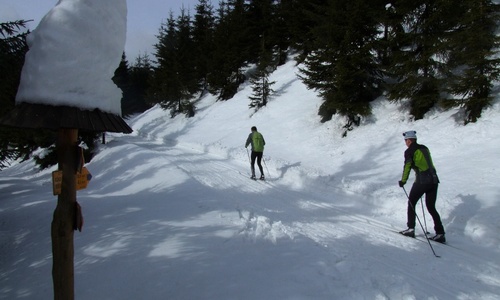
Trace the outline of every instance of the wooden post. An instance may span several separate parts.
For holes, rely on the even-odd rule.
[[[74,300],[74,231],[76,200],[76,172],[78,157],[77,147],[78,129],[59,129],[58,138],[57,150],[59,169],[63,171],[61,193],[58,197],[57,205],[54,212],[51,228],[53,263],[52,273],[54,290],[54,300]]]

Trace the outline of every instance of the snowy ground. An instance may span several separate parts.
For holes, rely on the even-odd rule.
[[[78,201],[82,205],[85,221],[83,232],[75,234],[75,290],[77,299],[413,299],[500,299],[500,197],[499,176],[500,115],[498,104],[486,111],[478,124],[458,125],[459,111],[431,113],[423,120],[411,122],[404,108],[381,99],[373,103],[374,116],[341,139],[343,120],[338,118],[322,125],[316,113],[321,101],[296,78],[294,64],[290,62],[273,73],[277,95],[268,106],[255,114],[248,109],[250,86],[246,86],[230,101],[217,103],[211,95],[200,100],[196,117],[171,119],[168,112],[155,108],[128,121],[135,131],[130,135],[108,135],[108,144],[100,146],[99,152],[87,167],[94,176],[88,188],[78,192]],[[16,164],[0,173],[0,299],[52,299],[50,223],[57,199],[52,194],[50,174],[54,169],[37,172],[32,161]],[[447,233],[448,245],[431,244],[439,258],[435,258],[427,241],[402,237],[392,231],[405,229],[406,196],[397,183],[402,172],[404,145],[401,132],[416,129],[420,142],[430,147],[441,181],[437,205]],[[266,182],[249,180],[248,154],[243,144],[254,124],[266,138],[265,163]],[[420,203],[416,210],[432,234],[432,220],[427,213],[423,219]]]

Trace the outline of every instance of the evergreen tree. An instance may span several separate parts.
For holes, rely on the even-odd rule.
[[[263,36],[261,46],[261,51],[259,54],[259,59],[260,59],[256,72],[250,79],[250,83],[252,84],[252,88],[253,94],[248,98],[252,101],[248,107],[255,108],[256,112],[260,108],[267,105],[268,102],[274,91],[271,87],[275,82],[273,81],[269,81],[269,75],[276,69],[272,63],[273,57],[272,51],[266,48],[265,38]]]
[[[153,65],[151,60],[147,54],[137,56],[135,63],[129,70],[129,77],[130,81],[129,88],[129,98],[134,100],[132,102],[127,104],[128,105],[127,112],[132,113],[139,113],[143,112],[151,107],[146,100],[147,92],[150,86],[153,74]]]
[[[176,60],[179,67],[178,72],[182,86],[182,100],[189,100],[193,95],[199,91],[199,85],[196,68],[196,53],[192,31],[193,29],[190,14],[183,9],[177,19],[177,39]]]
[[[279,66],[285,64],[287,60],[291,44],[291,34],[287,26],[286,13],[286,1],[281,0],[276,3],[273,7],[273,14],[271,26],[271,29],[267,37],[272,42],[275,59],[277,65]]]
[[[381,30],[381,35],[378,41],[378,45],[376,50],[378,59],[382,70],[387,71],[392,64],[391,58],[392,58],[394,52],[398,51],[398,47],[399,43],[395,41],[396,33],[400,33],[404,31],[402,22],[403,18],[400,14],[403,10],[401,9],[395,10],[395,8],[391,2],[395,1],[391,1],[385,4],[385,8],[382,12],[380,10],[377,18],[379,22]]]
[[[148,103],[155,104],[159,103],[165,109],[170,108],[180,97],[180,93],[179,88],[180,86],[177,69],[177,65],[175,59],[177,47],[177,36],[175,20],[172,11],[167,20],[160,27],[158,36],[158,41],[154,46],[156,50],[154,54],[156,61],[156,65],[154,69],[151,86],[147,93]]]
[[[410,113],[417,119],[423,118],[424,114],[437,104],[441,98],[442,86],[447,69],[446,65],[447,49],[447,34],[452,31],[455,25],[454,12],[457,6],[455,1],[445,0],[436,0],[402,1],[394,1],[392,8],[395,18],[399,18],[400,27],[393,27],[393,48],[398,50],[392,52],[390,57],[391,65],[389,70],[395,82],[388,85],[388,99],[395,100],[410,99]]]
[[[418,120],[440,101],[448,83],[450,93],[463,99],[455,99],[464,106],[469,121],[475,121],[484,107],[491,101],[491,83],[498,78],[498,62],[494,57],[498,41],[491,34],[498,26],[498,10],[487,0],[474,1],[432,0],[405,1],[401,0],[355,0],[351,1],[333,0],[232,0],[220,1],[215,18],[209,0],[199,0],[194,21],[184,12],[175,21],[171,14],[167,22],[161,27],[155,55],[157,62],[153,72],[148,97],[152,103],[157,103],[176,112],[186,111],[195,112],[191,100],[194,94],[208,90],[220,100],[230,100],[251,72],[247,70],[249,65],[256,64],[255,72],[250,79],[253,91],[251,107],[260,107],[266,104],[272,91],[268,78],[272,69],[285,62],[288,49],[298,51],[297,61],[302,64],[300,77],[309,88],[317,90],[324,101],[318,112],[326,122],[335,114],[346,116],[348,128],[370,113],[370,102],[382,93],[382,79],[385,75],[388,98],[395,101],[409,99],[410,113]],[[473,37],[465,35],[473,31],[484,33]],[[470,40],[466,45],[460,42]]]
[[[202,93],[208,89],[208,81],[207,77],[210,72],[210,60],[213,55],[214,43],[215,18],[212,5],[206,0],[199,0],[199,1],[196,7],[196,13],[194,17],[192,33],[194,54],[193,55],[193,59],[195,60],[196,78],[198,80]]]
[[[272,32],[276,13],[275,10],[275,0],[249,0],[246,8],[246,12],[245,16],[247,20],[248,32],[247,36],[248,58],[249,58],[248,62],[255,63],[259,61],[259,56],[262,51],[263,46],[265,51],[270,51],[274,48],[273,31]]]
[[[253,93],[249,98],[251,102],[248,107],[255,108],[256,112],[260,108],[267,105],[268,102],[274,91],[271,87],[275,82],[273,81],[269,81],[269,77],[270,73],[269,70],[263,69],[259,69],[255,75],[249,80],[252,85],[252,89]]]
[[[0,23],[0,72],[1,76],[0,85],[0,117],[7,114],[15,107],[15,99],[20,80],[21,73],[24,62],[25,55],[28,50],[26,41],[26,37],[29,32],[20,32],[26,27],[27,21],[21,20],[13,22]],[[30,155],[38,146],[35,133],[31,130],[27,130],[8,127],[0,126],[0,169],[8,166],[9,161],[20,158],[27,159]]]
[[[279,14],[283,19],[286,29],[286,34],[290,47],[299,52],[300,55],[295,59],[300,63],[307,57],[314,47],[315,42],[314,41],[315,37],[312,33],[313,29],[321,22],[317,17],[317,12],[326,6],[325,0],[312,0],[308,1],[296,0],[280,0]]]
[[[476,122],[481,115],[483,109],[490,105],[493,97],[492,92],[493,82],[498,80],[500,76],[500,60],[497,55],[497,51],[500,40],[496,33],[498,26],[500,11],[499,5],[495,4],[488,0],[466,0],[460,2],[463,11],[458,28],[454,32],[451,39],[451,53],[449,62],[454,68],[454,72],[451,77],[450,93],[459,97],[454,102],[464,107],[465,113],[465,123]]]
[[[135,113],[140,113],[151,107],[146,103],[145,96],[146,90],[150,84],[148,82],[152,74],[152,67],[148,56],[139,56],[136,60],[134,67],[129,67],[129,65],[124,52],[119,66],[116,70],[113,79],[114,83],[122,90],[122,94],[121,107],[123,116],[128,116]]]
[[[229,30],[230,30],[227,19],[228,10],[226,2],[220,2],[215,22],[213,41],[213,51],[211,59],[209,61],[209,72],[207,75],[207,80],[209,92],[213,94],[218,94],[218,99],[222,101],[222,91],[228,71],[224,64],[227,61],[224,59],[226,51],[224,44],[224,40],[226,40],[229,35]]]
[[[178,35],[177,36],[178,45],[176,61],[180,84],[181,84],[180,89],[181,96],[178,101],[177,112],[184,113],[189,117],[195,116],[195,107],[192,98],[195,93],[199,92],[200,88],[199,81],[197,75],[195,55],[195,51],[192,34],[191,18],[189,13],[186,13],[183,8],[180,15],[177,20]]]
[[[378,22],[374,14],[376,1],[360,0],[349,1],[331,0],[324,4],[315,6],[313,12],[318,22],[312,30],[314,41],[314,50],[308,54],[301,70],[301,78],[309,88],[317,90],[324,101],[319,111],[323,121],[329,121],[333,115],[338,113],[347,117],[349,125],[358,120],[360,116],[370,115],[370,102],[380,95],[381,74],[374,53],[376,45]]]
[[[129,94],[128,92],[130,83],[129,74],[129,68],[125,53],[122,53],[122,58],[118,67],[115,71],[112,79],[115,84],[122,90],[122,94],[121,105],[122,115],[126,116],[128,114],[127,107],[128,103],[133,100],[129,98]]]
[[[214,34],[214,54],[211,61],[210,68],[211,71],[208,77],[209,86],[211,94],[217,94],[219,100],[227,100],[232,98],[240,85],[245,79],[242,69],[246,64],[249,59],[247,51],[248,49],[246,42],[247,28],[245,21],[245,9],[243,0],[231,0],[227,2],[220,2],[218,11],[217,22]]]
[[[29,32],[19,33],[26,25],[27,21],[21,20],[13,22],[0,23],[0,72],[1,76],[0,85],[0,115],[4,115],[14,107],[17,90],[20,81],[20,77],[25,55],[28,50],[28,47],[26,43],[26,37]]]
[[[179,113],[185,113],[189,116],[194,116],[194,108],[190,100],[193,94],[198,91],[193,61],[191,56],[193,50],[192,43],[190,21],[189,15],[183,9],[180,16],[174,19],[172,11],[166,23],[162,24],[160,28],[158,37],[159,41],[155,44],[157,64],[154,70],[152,81],[148,94],[149,103],[159,103],[165,109],[170,109],[172,117]]]

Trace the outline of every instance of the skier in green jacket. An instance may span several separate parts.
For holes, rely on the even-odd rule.
[[[257,164],[259,168],[261,175],[260,179],[263,180],[265,179],[263,169],[261,162],[263,154],[265,142],[264,138],[261,133],[258,132],[256,126],[253,126],[249,135],[246,141],[245,148],[247,148],[250,144],[252,149],[251,156],[251,173],[252,171],[251,179],[256,179],[255,172],[255,162],[257,159]]]
[[[415,207],[419,199],[425,194],[425,201],[427,209],[434,221],[435,236],[430,238],[437,242],[446,243],[444,228],[442,224],[440,216],[435,207],[436,200],[439,181],[435,168],[433,164],[429,149],[425,146],[417,143],[416,131],[408,131],[403,134],[407,148],[404,154],[405,160],[402,177],[399,183],[400,188],[405,186],[412,168],[415,171],[416,177],[408,197],[407,218],[407,223],[408,229],[399,232],[406,236],[415,237],[414,229],[416,216]]]

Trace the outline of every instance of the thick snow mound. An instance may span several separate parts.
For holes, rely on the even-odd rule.
[[[126,0],[60,0],[54,8],[47,13],[38,26],[28,38],[29,50],[27,54],[21,77],[21,81],[17,96],[16,102],[23,102],[53,105],[63,105],[92,110],[96,108],[106,112],[121,115],[121,91],[112,81],[113,73],[119,65],[125,44],[127,16],[127,9]]]

